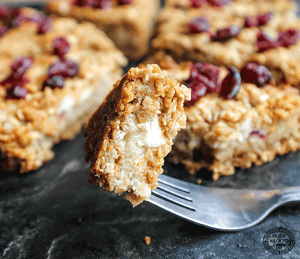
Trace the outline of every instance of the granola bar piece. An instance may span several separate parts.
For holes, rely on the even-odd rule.
[[[120,194],[128,192],[125,197],[135,206],[150,197],[152,189],[157,188],[157,178],[163,171],[164,157],[171,151],[172,141],[180,129],[185,126],[186,117],[184,113],[183,102],[190,97],[190,89],[169,78],[166,72],[162,72],[157,65],[150,65],[143,69],[131,68],[127,74],[115,84],[114,89],[99,108],[91,117],[84,129],[86,157],[86,161],[91,160],[89,183],[98,185],[108,191]]]
[[[206,1],[200,0],[165,0],[165,7],[171,7],[184,10],[194,10],[204,8],[209,11],[208,7],[212,11],[218,8],[222,10],[222,12],[226,12],[230,11],[232,14],[246,16],[252,14],[257,13],[258,5],[260,5],[262,12],[272,11],[282,13],[280,14],[287,13],[294,13],[296,8],[294,1],[288,0],[227,0],[204,0]]]
[[[130,60],[139,60],[145,55],[148,50],[148,46],[149,40],[152,35],[154,27],[156,15],[159,7],[159,0],[96,0],[92,1],[72,0],[49,0],[47,8],[48,12],[61,16],[68,16],[73,17],[79,21],[89,21],[95,24],[99,28],[103,30],[114,42],[119,49],[121,49]]]
[[[160,16],[157,36],[153,41],[152,47],[154,51],[161,50],[172,56],[177,61],[189,61],[206,63],[210,63],[219,66],[224,65],[228,67],[231,65],[241,69],[251,61],[268,67],[277,81],[286,82],[298,88],[300,84],[300,39],[299,35],[300,21],[295,14],[295,3],[286,0],[246,1],[241,0],[230,2],[226,5],[218,7],[208,4],[203,5],[201,8],[176,8],[175,6],[169,5],[161,12]],[[190,5],[192,1],[182,1]]]
[[[78,23],[75,19],[67,18],[50,19],[46,16],[23,8],[21,13],[30,15],[14,28],[10,28],[0,39],[0,164],[2,169],[6,171],[13,171],[17,170],[22,173],[37,169],[53,157],[52,146],[62,140],[71,139],[80,131],[83,125],[94,110],[101,103],[112,88],[112,83],[122,75],[122,67],[126,64],[127,60],[108,37],[91,23]]]
[[[210,64],[175,63],[170,57],[164,58],[160,55],[157,60],[159,65],[168,72],[171,77],[187,85],[192,91],[191,101],[185,103],[185,111],[187,118],[186,128],[180,131],[174,142],[169,161],[185,164],[187,170],[192,174],[203,168],[212,172],[213,179],[217,180],[219,176],[232,175],[236,167],[244,169],[249,167],[253,164],[257,166],[273,160],[276,156],[300,150],[300,100],[299,91],[287,84],[275,84],[266,68],[262,66],[258,67],[257,64],[247,64],[248,71],[244,70],[241,74],[233,67],[228,69],[215,67]],[[259,79],[254,82],[254,78]]]

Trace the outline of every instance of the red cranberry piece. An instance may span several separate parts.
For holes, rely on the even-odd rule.
[[[34,16],[31,20],[36,23],[38,30],[38,34],[44,34],[48,32],[51,29],[52,25],[52,19],[49,17],[45,15],[37,14],[39,15]]]
[[[258,24],[257,17],[255,16],[248,16],[245,18],[244,25],[244,26],[248,28],[251,27],[256,27]]]
[[[193,19],[189,22],[189,27],[190,33],[197,34],[195,33],[207,32],[209,30],[210,26],[209,22],[208,21],[205,17],[197,17]]]
[[[28,93],[27,89],[23,87],[29,82],[26,78],[23,77],[16,80],[14,80],[10,87],[7,91],[6,99],[21,99],[21,98],[25,99],[25,98]]]
[[[221,7],[229,4],[232,0],[207,0],[208,4],[214,7]]]
[[[234,38],[238,36],[240,32],[240,28],[238,26],[234,26],[234,25],[227,28],[221,29],[219,30],[215,33],[211,35],[211,40],[214,41],[225,41]]]
[[[192,8],[200,8],[204,5],[206,4],[206,0],[190,0],[190,4]]]
[[[221,88],[220,95],[226,99],[230,99],[234,97],[239,91],[241,86],[241,77],[238,71],[234,66],[230,66],[229,69],[227,76],[223,79]]]
[[[268,23],[271,19],[273,15],[272,13],[265,13],[267,14],[259,15],[257,17],[258,26],[262,26]]]
[[[267,135],[269,134],[263,133],[259,130],[255,130],[251,131],[249,135],[252,136],[257,136],[263,139],[265,139],[269,136]]]
[[[251,27],[262,26],[268,23],[271,19],[273,14],[271,13],[266,13],[266,14],[254,16],[247,16],[245,19],[245,27]]]
[[[5,26],[0,26],[0,38],[8,32],[8,28]]]
[[[262,31],[260,31],[257,35],[257,39],[256,44],[258,51],[258,52],[262,52],[266,50],[273,49],[277,47],[278,47],[278,42],[277,40],[273,40],[272,38]]]
[[[9,18],[11,14],[12,10],[11,8],[4,5],[0,5],[0,20],[5,21],[7,21]]]
[[[106,9],[111,8],[112,5],[111,0],[98,0],[98,2],[96,6],[95,7],[95,8],[100,9]]]
[[[78,72],[79,71],[79,67],[77,63],[73,61],[65,59],[57,59],[50,67],[47,73],[48,78],[49,77],[52,77],[58,75],[60,75],[64,77],[71,77],[75,76]]]
[[[28,81],[27,79],[22,76],[17,78],[15,78],[13,72],[9,77],[4,80],[0,82],[0,84],[5,86],[6,85],[10,85],[11,87],[14,86],[18,86],[16,85],[24,87],[25,85]]]
[[[65,79],[62,75],[55,75],[57,76],[50,77],[45,81],[44,86],[44,87],[48,86],[52,88],[52,89],[57,88],[62,88],[64,87]]]
[[[23,77],[23,76],[28,69],[30,68],[33,62],[33,59],[29,57],[21,57],[12,63],[11,67],[12,73],[14,77],[14,78],[18,78]]]
[[[271,73],[265,66],[259,65],[255,63],[248,63],[248,64],[244,66],[241,70],[241,77],[243,82],[255,84],[258,86],[262,86],[270,82],[272,79],[273,78]]]
[[[217,92],[220,90],[219,69],[219,68],[211,64],[201,63],[197,63],[191,67],[190,77],[188,80],[189,82],[193,82],[195,81],[199,83],[204,85],[207,89],[207,92],[212,93]]]
[[[98,2],[98,0],[74,0],[73,3],[73,5],[81,7],[96,7],[96,6]]]
[[[23,87],[19,86],[14,86],[7,90],[6,100],[7,99],[25,99],[25,98],[28,93],[27,89]]]
[[[188,80],[187,79],[188,87],[191,88],[191,100],[185,102],[185,105],[188,106],[196,102],[196,101],[207,93],[210,93],[219,92],[220,88],[219,72],[219,68],[215,66],[210,64],[205,64],[199,63],[197,64],[196,64],[191,67],[190,76]]]
[[[299,32],[295,29],[290,29],[279,33],[278,36],[278,43],[280,46],[287,47],[294,44],[299,38]]]
[[[126,5],[131,4],[132,0],[118,0],[118,5]]]
[[[53,51],[54,55],[58,55],[61,59],[68,53],[70,49],[70,45],[68,41],[63,37],[58,37],[53,40]]]
[[[28,20],[28,19],[23,13],[21,9],[16,8],[11,11],[10,20],[10,26],[13,28],[19,27],[24,21]]]
[[[189,82],[188,86],[191,90],[191,100],[189,101],[185,101],[185,106],[189,106],[193,104],[199,99],[205,95],[207,91],[207,88],[202,84],[196,81],[194,81],[190,83]]]

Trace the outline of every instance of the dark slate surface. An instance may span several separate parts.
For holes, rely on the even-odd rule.
[[[24,175],[17,175],[1,174],[0,183],[0,257],[9,259],[38,258],[76,258],[80,259],[97,258],[246,258],[300,258],[300,211],[299,204],[286,205],[276,210],[265,220],[260,224],[250,229],[240,232],[219,232],[195,225],[178,218],[146,202],[133,209],[130,203],[125,201],[124,197],[107,193],[97,187],[89,186],[87,182],[89,164],[84,164],[84,138],[81,134],[72,141],[56,145],[54,149],[56,153],[55,158],[37,171]],[[195,176],[189,176],[184,169],[166,162],[165,173],[187,181],[194,182],[201,178],[204,185],[233,188],[271,189],[286,186],[299,186],[300,152],[277,158],[272,162],[259,167],[246,170],[238,170],[234,176],[224,177],[213,183],[208,173],[202,172]],[[287,227],[295,234],[296,244],[293,250],[287,254],[275,256],[264,249],[261,241],[266,231],[279,226]],[[146,245],[144,241],[145,236],[151,236],[151,245]]]

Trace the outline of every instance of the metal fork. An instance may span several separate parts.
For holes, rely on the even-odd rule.
[[[203,226],[217,230],[228,231],[237,231],[252,227],[260,222],[264,219],[276,208],[284,204],[292,202],[300,201],[300,187],[292,187],[265,191],[257,190],[243,190],[219,188],[211,188],[182,181],[162,174],[159,178],[159,188],[152,190],[152,194],[148,201],[157,206],[184,219]]]

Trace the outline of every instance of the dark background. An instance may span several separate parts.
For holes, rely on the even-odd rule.
[[[81,133],[72,141],[56,145],[54,149],[56,157],[37,171],[24,175],[2,173],[0,179],[0,258],[16,259],[21,258],[76,258],[80,259],[95,258],[237,258],[300,258],[300,211],[299,204],[286,205],[276,210],[265,220],[260,224],[250,229],[240,232],[217,232],[182,220],[146,202],[133,209],[130,203],[121,196],[105,192],[99,187],[89,186],[87,182],[89,165],[84,163],[84,139]],[[165,167],[165,173],[184,180],[192,182],[202,179],[202,185],[232,188],[267,189],[280,188],[286,186],[300,186],[300,152],[277,158],[273,161],[260,167],[243,170],[238,170],[234,176],[222,177],[214,183],[210,178],[210,174],[203,171],[194,176],[190,176],[183,168],[166,162]],[[286,227],[294,233],[296,240],[296,244],[293,250],[285,255],[274,255],[265,250],[262,244],[263,235],[269,230],[278,226]],[[151,245],[146,245],[144,239],[146,235],[151,237]]]

